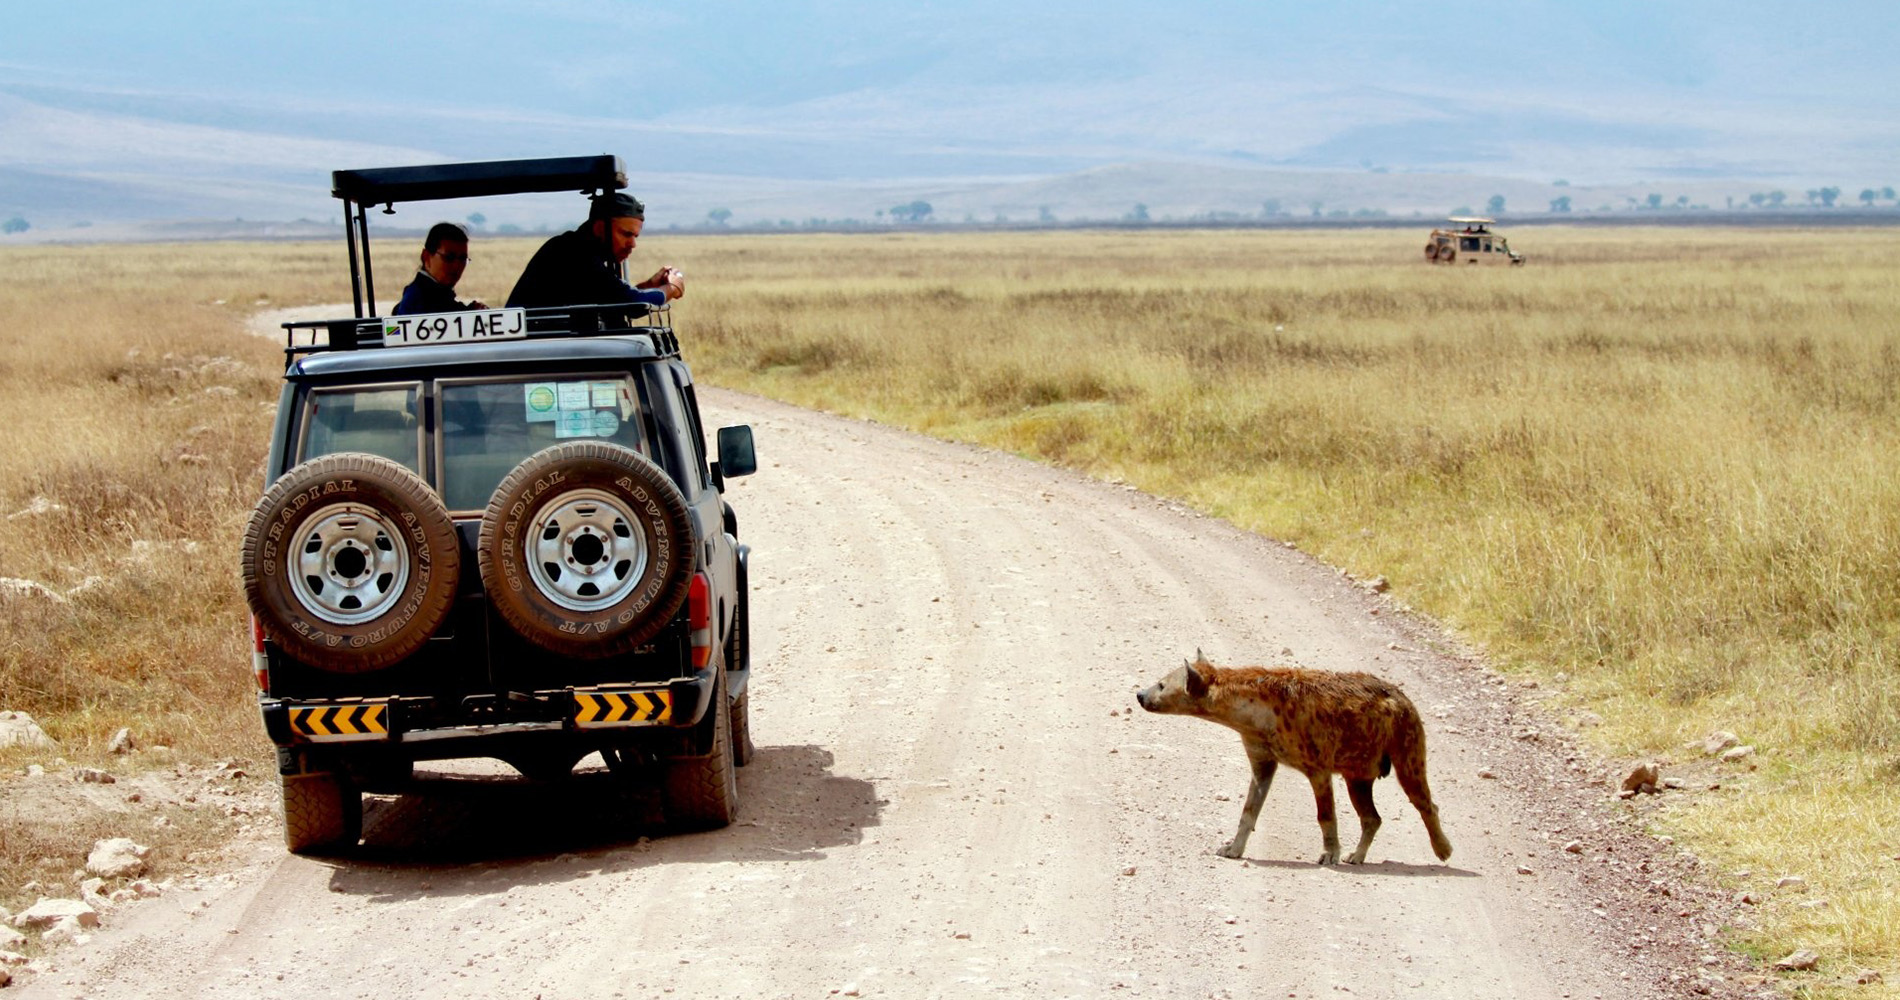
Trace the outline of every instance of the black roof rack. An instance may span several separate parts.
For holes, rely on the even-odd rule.
[[[352,299],[358,318],[366,318],[378,312],[369,243],[368,207],[381,204],[391,214],[395,203],[523,193],[574,191],[588,195],[625,188],[628,177],[619,157],[608,154],[584,156],[454,163],[333,171],[333,196],[342,201],[352,286]]]
[[[518,193],[570,191],[588,193],[622,189],[628,184],[626,172],[617,156],[605,155],[494,161],[333,171],[333,196],[363,205],[476,197]]]
[[[540,339],[632,335],[646,335],[660,356],[679,356],[679,344],[671,327],[669,307],[650,308],[637,303],[526,308],[526,339]],[[283,322],[286,333],[286,368],[302,357],[310,354],[383,348],[383,319],[371,317]]]

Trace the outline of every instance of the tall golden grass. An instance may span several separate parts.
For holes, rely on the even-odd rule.
[[[1683,742],[1725,728],[1756,747],[1757,770],[1724,773],[1722,795],[1679,795],[1654,821],[1723,871],[1804,875],[1827,909],[1773,897],[1747,945],[1764,953],[1801,944],[1823,950],[1829,970],[1882,965],[1900,980],[1900,678],[1900,476],[1892,459],[1900,432],[1900,239],[1891,231],[1525,229],[1512,242],[1533,259],[1521,269],[1434,268],[1422,263],[1423,232],[1139,232],[647,238],[635,261],[684,266],[691,291],[675,317],[702,380],[999,447],[1184,499],[1360,574],[1385,574],[1401,597],[1485,648],[1501,668],[1541,679],[1566,709],[1603,718],[1587,735],[1607,754],[1689,763]],[[235,541],[259,488],[280,359],[275,345],[239,332],[253,308],[348,299],[340,246],[262,245],[16,249],[0,256],[0,576],[36,580],[70,598],[0,597],[0,706],[34,711],[67,746],[94,747],[129,717],[187,751],[216,756],[262,749],[245,674],[245,620],[236,582]],[[500,302],[535,241],[480,240],[461,293]],[[406,252],[380,245],[384,301],[407,279]],[[8,519],[41,497],[65,510]]]
[[[692,243],[674,255],[701,279],[682,328],[701,376],[760,393],[996,446],[1181,498],[1362,575],[1384,574],[1402,597],[1484,647],[1503,669],[1538,678],[1565,709],[1605,720],[1587,734],[1607,754],[1706,767],[1684,742],[1732,730],[1759,753],[1718,775],[1723,793],[1674,796],[1655,821],[1725,871],[1749,870],[1752,889],[1800,873],[1830,906],[1804,909],[1788,894],[1773,895],[1747,945],[1763,952],[1812,945],[1836,973],[1900,958],[1900,470],[1900,234],[1890,231],[1549,229],[1516,234],[1532,263],[1520,269],[1432,268],[1422,261],[1423,233],[1123,233],[785,238]]]

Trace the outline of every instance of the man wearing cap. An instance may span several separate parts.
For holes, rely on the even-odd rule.
[[[508,307],[564,306],[594,304],[640,304],[655,308],[684,295],[684,275],[677,268],[665,267],[637,285],[629,285],[621,276],[621,266],[633,250],[644,223],[644,206],[627,193],[615,192],[594,196],[587,223],[576,229],[553,236],[534,254],[507,300]]]
[[[420,257],[420,264],[416,277],[405,289],[391,315],[404,315],[486,309],[486,305],[480,301],[458,302],[452,291],[465,270],[469,257],[469,239],[465,229],[453,223],[440,221],[429,230]]]

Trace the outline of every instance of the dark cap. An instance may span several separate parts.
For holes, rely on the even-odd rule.
[[[644,218],[644,206],[636,197],[623,192],[602,193],[593,197],[588,217],[590,221],[618,218]]]

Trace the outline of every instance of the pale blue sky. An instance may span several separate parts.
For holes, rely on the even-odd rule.
[[[301,184],[288,159],[370,166],[416,156],[479,159],[609,150],[654,173],[806,181],[1046,175],[1135,162],[1336,170],[1467,171],[1522,178],[1750,177],[1870,179],[1900,152],[1900,5],[1888,0],[1740,3],[1705,0],[1522,0],[1508,4],[1116,2],[789,3],[718,0],[663,5],[592,0],[467,0],[458,4],[223,0],[168,5],[126,0],[12,1],[0,34],[0,171],[101,176],[141,171]]]

